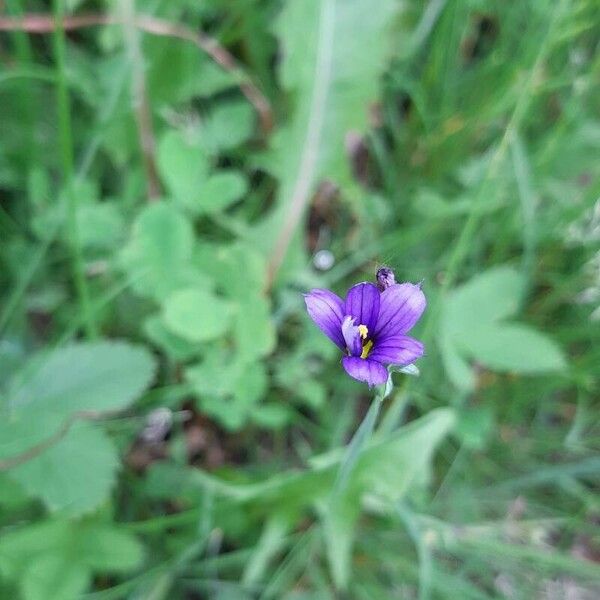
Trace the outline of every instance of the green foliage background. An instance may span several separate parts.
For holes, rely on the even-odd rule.
[[[600,594],[598,377],[600,360],[600,94],[600,24],[595,0],[429,0],[155,0],[5,1],[0,18],[0,598],[43,600],[143,598],[425,599],[592,598]],[[305,315],[301,293],[318,286],[341,293],[356,281],[371,279],[380,263],[394,267],[398,280],[423,281],[429,308],[414,334],[427,344],[419,378],[397,373],[371,437],[348,461],[343,451],[362,420],[374,421],[369,390],[343,374],[337,350]]]

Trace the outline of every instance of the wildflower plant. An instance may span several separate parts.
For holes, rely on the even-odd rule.
[[[418,340],[406,335],[419,320],[426,307],[426,299],[420,285],[409,283],[396,284],[393,271],[388,268],[380,268],[377,273],[377,285],[370,282],[362,282],[350,287],[344,300],[328,289],[314,289],[304,296],[308,314],[323,333],[329,337],[344,353],[342,364],[347,374],[371,387],[385,384],[388,380],[390,367],[404,367],[413,363],[424,354],[424,345]]]

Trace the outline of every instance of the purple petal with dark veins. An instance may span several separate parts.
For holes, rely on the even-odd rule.
[[[358,327],[354,323],[355,319],[351,316],[346,316],[342,323],[342,332],[347,348],[353,356],[360,356],[362,352],[362,339],[360,335]]]
[[[423,355],[424,351],[424,346],[420,341],[405,335],[385,337],[381,341],[377,341],[369,355],[369,359],[385,364],[390,364],[400,366],[404,366],[412,363]]]
[[[304,294],[304,298],[309,316],[321,330],[326,335],[337,345],[344,351],[346,345],[341,331],[342,319],[344,315],[344,303],[337,295],[330,291],[325,289],[313,289],[309,293]]]
[[[356,325],[365,325],[369,332],[369,337],[372,335],[377,321],[380,309],[380,293],[376,285],[367,282],[363,282],[355,285],[349,289],[345,301],[345,315],[350,315],[356,319]]]
[[[343,366],[347,373],[353,378],[366,383],[371,387],[377,385],[381,385],[387,382],[388,376],[388,371],[381,363],[368,359],[363,359],[354,356],[350,357],[343,357],[342,362]]]
[[[420,318],[426,306],[426,300],[420,286],[409,283],[404,283],[391,286],[381,293],[379,317],[375,329],[375,336],[379,341],[387,337],[403,334],[409,331]]]

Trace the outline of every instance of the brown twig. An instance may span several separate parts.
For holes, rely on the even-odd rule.
[[[135,14],[135,8],[133,0],[123,0],[120,4],[124,21],[124,34],[127,50],[131,64],[132,79],[131,86],[132,101],[138,134],[138,141],[142,155],[147,184],[148,198],[152,202],[161,196],[161,188],[155,160],[156,147],[151,108],[148,98],[142,52],[139,41],[138,29],[134,26]]]
[[[234,75],[242,92],[258,113],[262,129],[265,134],[270,132],[273,125],[272,109],[268,100],[239,65],[234,57],[214,39],[204,33],[195,31],[183,25],[148,16],[136,16],[133,20],[133,25],[144,32],[158,36],[173,37],[190,42],[207,54],[222,68]],[[28,14],[21,17],[0,17],[0,31],[24,31],[35,34],[41,34],[48,33],[54,30],[56,26],[54,19],[50,16],[42,14]],[[90,14],[65,17],[63,21],[64,30],[72,30],[96,26],[115,25],[126,25],[125,19],[110,15]]]
[[[11,457],[0,459],[0,471],[5,471],[14,468],[31,460],[40,455],[48,449],[60,442],[69,432],[72,426],[78,421],[82,421],[97,420],[110,415],[110,413],[103,413],[96,411],[81,411],[72,414],[53,435],[23,452]]]

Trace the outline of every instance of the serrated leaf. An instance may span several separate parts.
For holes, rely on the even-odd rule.
[[[37,356],[14,378],[7,395],[7,406],[14,412],[31,411],[28,416],[35,416],[34,411],[41,409],[63,417],[77,411],[107,411],[125,408],[151,383],[155,368],[154,358],[144,347],[116,341],[97,342],[72,344],[51,352],[48,356]]]
[[[53,442],[47,447],[40,447],[30,459],[10,470],[9,475],[21,484],[32,496],[41,498],[51,510],[63,509],[73,513],[87,512],[102,503],[109,495],[119,463],[115,447],[100,428],[90,423],[76,422],[61,439],[51,440],[73,414],[82,411],[102,412],[123,409],[133,402],[152,381],[155,367],[154,359],[144,348],[123,343],[106,341],[102,342],[73,344],[53,352],[48,356],[36,356],[13,378],[7,396],[3,417],[0,421],[0,457],[14,457],[42,443]]]
[[[469,335],[460,340],[460,344],[467,354],[480,363],[494,370],[531,374],[562,370],[567,366],[566,358],[560,347],[549,337],[527,326],[514,324],[503,324],[473,329]]]
[[[12,469],[9,474],[16,480],[33,496],[40,498],[51,512],[61,510],[69,514],[79,514],[91,511],[107,499],[115,482],[116,474],[119,464],[119,458],[114,444],[98,426],[88,423],[76,423],[63,438],[34,458]]]
[[[142,209],[134,224],[131,239],[121,254],[120,264],[130,277],[132,289],[139,295],[160,301],[178,288],[196,283],[207,288],[212,284],[207,277],[193,269],[191,264],[194,236],[191,224],[175,207],[166,202],[159,202]]]
[[[164,301],[162,315],[163,321],[168,329],[173,333],[191,342],[200,342],[214,339],[222,335],[229,329],[231,314],[231,307],[230,303],[209,291],[203,289],[189,288],[176,291]]]

